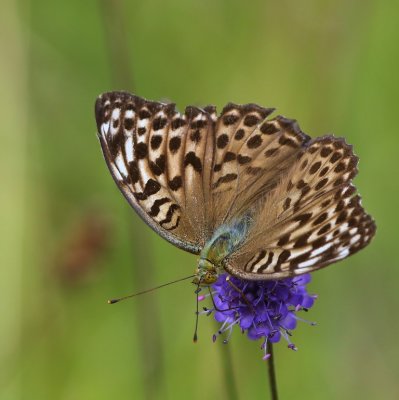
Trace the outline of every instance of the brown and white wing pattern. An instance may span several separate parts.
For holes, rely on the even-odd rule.
[[[174,104],[155,103],[124,92],[109,92],[97,98],[95,109],[99,137],[106,162],[116,183],[131,205],[150,227],[171,243],[197,255],[219,227],[233,225],[244,217],[251,220],[249,231],[240,247],[226,258],[224,265],[228,272],[241,278],[254,280],[277,279],[314,271],[354,253],[368,244],[375,233],[375,222],[364,210],[352,182],[357,172],[357,158],[343,139],[327,136],[312,140],[301,131],[296,121],[279,116],[267,119],[274,110],[253,104],[239,105],[229,103],[217,118],[213,105],[202,109],[190,106],[182,113],[177,112]]]
[[[164,238],[176,246],[193,253],[199,253],[209,235],[206,208],[207,200],[213,151],[215,114],[214,108],[210,107],[203,110],[195,107],[187,107],[183,115],[175,111],[175,105],[148,101],[125,92],[111,92],[100,95],[96,102],[95,111],[99,137],[105,159],[115,181],[130,204],[149,226]]]
[[[215,153],[211,177],[212,216],[210,221],[215,229],[232,217],[245,213],[251,204],[273,188],[281,178],[291,167],[297,155],[310,139],[307,135],[301,132],[295,121],[279,116],[269,120],[265,119],[275,110],[270,108],[265,108],[252,104],[242,105],[228,104],[223,110],[217,121],[215,136]]]
[[[255,208],[253,226],[243,246],[226,261],[225,267],[228,272],[241,278],[255,280],[278,279],[314,271],[351,255],[367,245],[375,234],[376,226],[371,216],[366,213],[361,204],[361,199],[351,181],[357,173],[357,157],[352,153],[352,148],[342,139],[331,136],[325,136],[311,141],[306,148],[300,152],[292,167],[280,181],[275,189],[268,194],[263,202],[259,202]]]

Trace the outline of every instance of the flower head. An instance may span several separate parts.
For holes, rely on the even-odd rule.
[[[310,274],[276,281],[246,281],[223,273],[209,290],[213,300],[213,309],[204,308],[204,314],[213,314],[216,321],[222,323],[218,333],[213,336],[214,342],[219,335],[225,334],[224,344],[228,342],[234,326],[239,326],[242,332],[246,332],[250,339],[255,340],[263,338],[262,348],[264,352],[264,359],[270,358],[267,352],[267,342],[278,343],[282,337],[287,341],[289,349],[297,350],[296,346],[290,341],[291,331],[296,328],[298,320],[314,324],[297,316],[298,311],[306,310],[313,306],[316,296],[308,294],[306,286],[311,280]],[[206,296],[199,296],[200,301]]]

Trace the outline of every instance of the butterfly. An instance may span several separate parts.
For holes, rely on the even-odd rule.
[[[199,256],[194,282],[202,286],[211,285],[224,272],[245,280],[275,280],[312,272],[351,255],[366,246],[375,234],[376,226],[371,216],[365,212],[352,180],[356,175],[358,159],[344,139],[329,135],[312,139],[301,131],[296,121],[280,116],[269,118],[275,109],[252,104],[240,105],[228,103],[218,116],[214,105],[202,108],[187,106],[184,113],[177,112],[175,105],[152,101],[124,92],[109,92],[99,96],[94,106],[99,138],[106,163],[117,185],[130,204],[144,221],[163,238],[179,248]]]

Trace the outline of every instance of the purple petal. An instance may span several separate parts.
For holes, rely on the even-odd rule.
[[[286,316],[280,323],[280,325],[287,329],[291,330],[295,329],[297,324],[297,320],[295,318],[293,313],[291,312],[286,315]]]
[[[311,275],[309,274],[305,274],[298,277],[294,278],[293,282],[299,285],[305,285],[311,282]]]
[[[245,330],[246,329],[248,329],[253,323],[254,318],[254,314],[252,313],[246,313],[245,315],[244,313],[240,320],[240,327]]]
[[[306,297],[305,295],[302,301],[301,304],[304,308],[311,308],[313,306],[314,302],[314,298],[308,295]]]
[[[279,342],[281,338],[281,334],[280,331],[276,331],[274,332],[270,334],[269,333],[268,339],[269,337],[270,342],[275,343]]]
[[[234,320],[233,316],[228,314],[224,312],[219,312],[217,311],[214,313],[214,317],[216,321],[222,323],[226,321],[231,322]]]

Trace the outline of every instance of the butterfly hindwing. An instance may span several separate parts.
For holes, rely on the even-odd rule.
[[[326,136],[312,141],[307,148],[297,159],[292,168],[273,191],[266,197],[264,202],[256,206],[257,216],[245,244],[226,263],[227,271],[247,279],[277,279],[313,271],[353,254],[368,244],[375,232],[375,224],[371,217],[366,213],[361,205],[361,199],[351,181],[357,172],[357,158],[344,140],[330,136]]]

